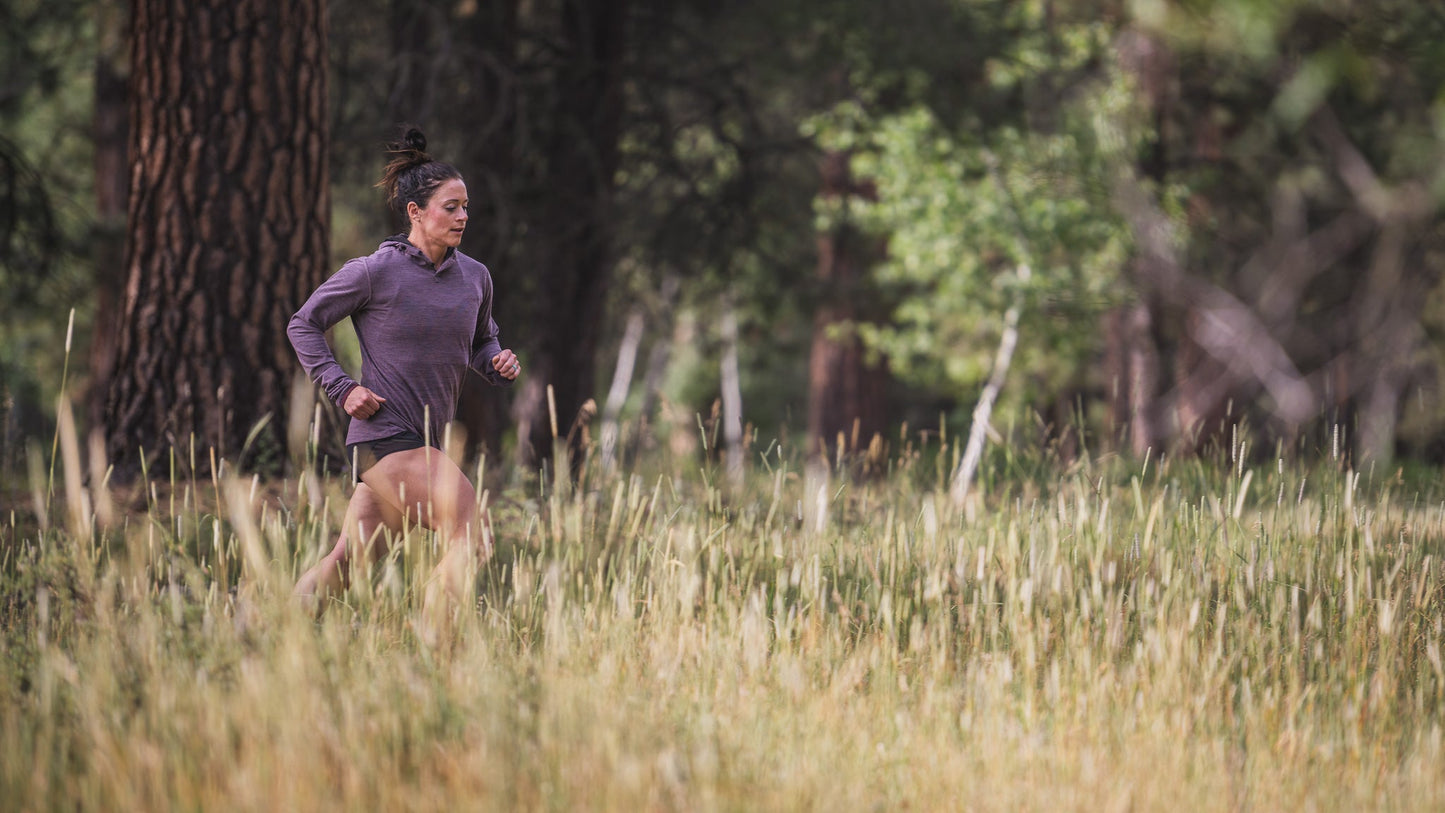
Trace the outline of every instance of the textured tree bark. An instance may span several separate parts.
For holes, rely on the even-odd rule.
[[[835,451],[840,433],[849,447],[866,447],[876,433],[883,432],[886,415],[885,397],[888,380],[886,362],[870,364],[855,326],[868,316],[858,302],[869,264],[876,258],[876,245],[845,223],[818,235],[818,278],[824,298],[815,313],[809,369],[808,433],[809,453],[827,455]],[[848,198],[855,195],[867,197],[876,194],[870,184],[854,182],[846,154],[834,152],[823,157],[821,196],[838,200],[845,207]]]
[[[328,259],[328,160],[325,1],[309,0],[280,4],[251,0],[136,0],[132,9],[131,164],[125,294],[115,360],[104,413],[109,453],[119,471],[134,471],[141,448],[152,460],[174,445],[184,465],[193,441],[200,461],[210,447],[233,464],[275,470],[284,461],[284,421],[295,360],[284,330],[289,317],[324,277]]]

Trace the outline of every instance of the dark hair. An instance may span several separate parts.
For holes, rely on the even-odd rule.
[[[405,214],[408,203],[415,202],[424,209],[440,184],[452,179],[462,179],[459,171],[449,164],[435,160],[426,151],[427,142],[424,134],[416,127],[408,127],[400,139],[386,145],[386,152],[390,159],[377,186],[385,190],[388,204],[397,211]]]

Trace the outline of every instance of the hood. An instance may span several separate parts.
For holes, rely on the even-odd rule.
[[[407,235],[402,232],[383,239],[378,249],[391,247],[411,257],[422,264],[429,266],[430,261],[423,251],[411,243]],[[438,272],[450,262],[456,256],[456,249],[449,247],[441,263],[436,267]]]

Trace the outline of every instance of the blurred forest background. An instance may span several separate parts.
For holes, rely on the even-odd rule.
[[[968,432],[974,405],[995,395],[994,439],[1089,451],[1196,453],[1246,430],[1259,454],[1351,453],[1358,464],[1436,464],[1445,458],[1445,419],[1439,406],[1444,358],[1445,10],[1416,0],[737,0],[295,0],[8,0],[0,19],[0,471],[20,471],[28,448],[50,450],[63,386],[85,430],[121,472],[171,444],[199,446],[260,469],[281,467],[316,407],[284,339],[284,321],[327,274],[398,228],[373,186],[397,122],[416,123],[468,180],[472,217],[463,248],[493,269],[504,342],[519,351],[528,372],[513,391],[468,390],[461,410],[472,442],[530,466],[552,454],[551,384],[559,435],[617,461],[655,446],[679,457],[761,450],[771,441],[865,459],[922,431]],[[340,452],[340,415],[324,404],[320,447]]]

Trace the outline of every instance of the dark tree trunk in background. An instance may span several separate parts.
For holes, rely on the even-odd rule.
[[[1146,303],[1138,303],[1112,310],[1105,319],[1105,370],[1112,425],[1119,438],[1133,455],[1142,458],[1150,449],[1159,450],[1167,434],[1160,424],[1159,410],[1160,356],[1158,344],[1154,336],[1152,310]]]
[[[396,73],[388,104],[396,122],[419,125],[434,138],[438,133],[429,125],[434,107],[434,93],[440,89],[435,81],[439,59],[449,56],[449,49],[434,47],[434,36],[447,25],[441,14],[434,12],[430,4],[406,0],[393,0],[389,9],[389,28],[393,43]]]
[[[1125,321],[1128,340],[1127,369],[1129,392],[1130,447],[1135,456],[1142,457],[1150,450],[1161,451],[1168,432],[1159,413],[1160,353],[1153,320],[1153,311],[1147,304],[1139,304],[1131,308]]]
[[[492,273],[495,293],[494,314],[501,328],[503,346],[516,349],[520,320],[526,317],[519,285],[527,270],[512,260],[516,249],[518,168],[525,162],[516,161],[518,12],[519,0],[497,0],[478,5],[475,11],[459,21],[458,35],[472,47],[463,55],[462,72],[474,85],[478,102],[448,113],[464,137],[464,148],[456,160],[467,181],[471,215],[463,250],[487,265]],[[457,417],[468,435],[469,452],[488,455],[488,479],[502,471],[498,464],[503,435],[511,421],[509,411],[512,392],[485,383],[479,376],[468,376],[459,399]]]
[[[1416,373],[1419,352],[1427,340],[1420,321],[1432,290],[1439,285],[1440,273],[1407,252],[1411,235],[1428,235],[1429,229],[1421,222],[1405,220],[1385,224],[1368,273],[1369,283],[1355,308],[1356,362],[1360,390],[1355,400],[1356,420],[1353,448],[1358,464],[1370,462],[1383,467],[1393,463],[1398,423],[1407,389]]]
[[[583,403],[593,396],[595,384],[595,350],[613,263],[612,199],[619,154],[627,0],[564,1],[557,43],[559,65],[540,156],[545,161],[536,184],[542,195],[530,217],[524,267],[503,274],[531,276],[533,294],[526,312],[510,314],[509,318],[528,318],[537,326],[535,346],[523,349],[524,375],[516,388],[513,413],[519,429],[519,464],[533,471],[552,457],[553,442],[546,386],[554,387],[558,433],[565,437]],[[581,458],[572,449],[574,465]]]
[[[328,171],[325,0],[280,4],[249,0],[136,0],[132,11],[131,166],[125,297],[105,412],[109,454],[120,470],[133,469],[139,447],[154,457],[173,444],[180,447],[182,462],[192,437],[203,460],[209,446],[236,464],[275,469],[283,459],[287,400],[297,366],[284,329],[291,314],[324,277],[328,259]],[[261,420],[269,420],[240,460],[244,441]]]
[[[833,230],[818,235],[818,279],[823,298],[815,314],[809,370],[808,433],[810,453],[829,454],[841,432],[850,451],[867,447],[874,435],[883,431],[886,414],[886,391],[889,378],[885,362],[871,363],[855,326],[871,316],[863,300],[867,273],[881,253],[876,241],[849,225],[845,216]],[[846,153],[831,153],[823,158],[821,195],[846,208],[849,196],[874,197],[871,184],[854,182]]]
[[[102,0],[97,6],[100,41],[95,66],[94,113],[93,128],[94,138],[95,206],[91,246],[95,263],[95,311],[90,356],[91,385],[89,400],[90,421],[93,428],[103,427],[107,392],[113,368],[125,275],[124,257],[129,178],[128,147],[128,67],[126,59],[126,3],[115,0]]]
[[[1221,361],[1204,348],[1192,337],[1200,331],[1199,322],[1208,316],[1189,308],[1184,315],[1185,330],[1181,332],[1175,355],[1176,412],[1178,424],[1178,444],[1182,450],[1196,454],[1230,441],[1230,431],[1238,419],[1239,404],[1231,403],[1232,399],[1248,392],[1243,381]],[[1244,345],[1239,352],[1249,352],[1250,348]]]

